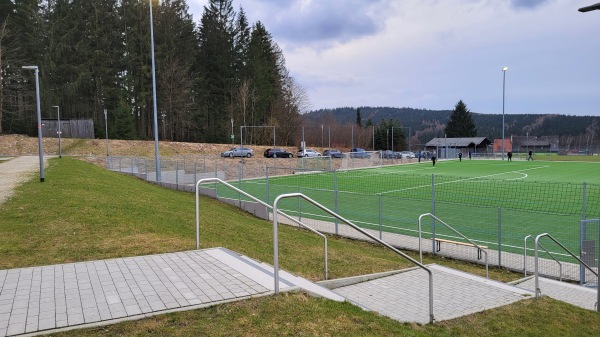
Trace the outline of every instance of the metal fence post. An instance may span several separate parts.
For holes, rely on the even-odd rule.
[[[338,197],[337,178],[337,170],[334,170],[333,174],[334,184],[334,199],[335,213],[339,214],[338,203]],[[338,229],[339,225],[337,217],[335,219],[335,234],[338,235]]]
[[[206,173],[206,155],[204,155],[203,158],[203,173]]]
[[[266,203],[269,204],[269,173],[268,166],[266,166],[265,184],[266,186]]]
[[[379,198],[379,239],[382,240],[382,225],[383,217],[382,198],[382,193],[380,193],[378,194]]]
[[[148,180],[148,171],[147,164],[147,160],[145,157],[144,162],[144,172],[146,176],[146,180]]]
[[[198,180],[197,179],[197,164],[195,160],[194,162],[194,173],[193,171],[194,179],[194,184],[196,184]]]
[[[432,196],[431,194],[432,206],[432,214],[435,215],[435,181],[434,174],[432,174],[431,179],[431,190]],[[435,247],[435,220],[436,219],[432,218],[432,254],[434,255],[436,254]]]
[[[178,170],[179,172],[178,165],[178,161],[176,161],[176,179],[175,184],[176,182],[176,186],[178,189]]]
[[[298,217],[299,221],[302,221],[301,206],[300,197],[297,198],[298,202],[298,206],[297,204],[298,210]],[[300,191],[300,186],[298,185],[297,189],[298,193],[302,193]]]
[[[119,157],[119,171],[122,172],[122,157]]]
[[[501,242],[502,236],[502,232],[501,228],[502,220],[501,208],[499,206],[498,211],[498,266],[501,267],[501,261],[502,247]]]

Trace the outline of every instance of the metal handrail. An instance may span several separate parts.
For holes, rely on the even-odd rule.
[[[421,246],[422,234],[422,230],[421,221],[424,216],[429,216],[443,224],[455,233],[459,235],[481,251],[485,252],[486,274],[486,278],[489,278],[488,271],[489,267],[488,266],[488,254],[487,249],[485,249],[474,242],[461,233],[456,230],[452,227],[434,215],[430,213],[426,213],[419,216],[419,241],[418,243],[420,260],[422,264],[422,250]],[[432,237],[432,244],[435,245],[435,237]]]
[[[535,240],[535,296],[537,300],[541,295],[541,291],[539,287],[539,281],[538,258],[538,242],[540,238],[545,236],[549,238],[562,248],[578,261],[586,268],[590,271],[598,278],[598,273],[596,272],[567,248],[559,242],[548,233],[544,233],[537,236]],[[598,305],[600,302],[600,283],[597,288],[597,295],[596,310],[600,312],[600,306]]]
[[[196,184],[196,239],[197,249],[201,248],[200,247],[199,224],[199,185],[206,182],[217,182],[222,184],[245,196],[266,207],[269,209],[273,210],[272,206],[236,187],[218,178],[206,178],[204,179],[200,179]],[[279,214],[290,220],[300,226],[307,229],[312,232],[318,235],[324,239],[324,268],[325,280],[329,279],[328,278],[328,241],[326,235],[325,235],[296,219],[284,213],[279,211]],[[274,216],[275,218],[275,211]]]
[[[429,309],[430,323],[434,323],[433,306],[433,275],[431,270],[419,262],[385,242],[377,238],[338,214],[301,193],[289,193],[280,195],[274,200],[273,209],[273,215],[274,251],[274,279],[275,293],[279,293],[279,272],[278,249],[278,230],[277,213],[278,215],[277,205],[279,201],[284,198],[297,197],[305,200],[332,216],[343,222],[366,236],[405,258],[426,271],[429,275]]]
[[[524,239],[524,276],[527,276],[527,239],[530,238],[533,240],[532,235],[527,235]],[[559,267],[559,281],[562,281],[562,274],[563,276],[562,269],[562,265],[560,261],[558,260],[540,243],[539,245],[552,259],[558,263]]]

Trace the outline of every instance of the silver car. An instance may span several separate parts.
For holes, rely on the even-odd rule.
[[[306,149],[302,150],[297,153],[297,157],[301,158],[302,157],[317,157],[321,156],[321,153],[311,149]]]
[[[243,147],[236,147],[229,150],[221,153],[221,157],[232,157],[230,158],[237,157],[247,157],[249,158],[253,156],[253,150],[249,148]]]

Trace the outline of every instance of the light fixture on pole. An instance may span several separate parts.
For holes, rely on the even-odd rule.
[[[106,145],[106,154],[107,158],[109,156],[108,139],[108,135],[107,118],[107,109],[104,109],[105,123],[105,127]]]
[[[506,71],[508,70],[508,66],[506,66],[502,69],[503,73],[503,94],[502,115],[502,160],[504,160],[505,142],[505,79]]]
[[[161,183],[161,167],[159,158],[158,135],[158,121],[157,110],[156,87],[155,63],[154,44],[153,24],[152,7],[152,0],[149,0],[150,16],[151,49],[152,69],[153,98],[154,127],[155,149],[156,176],[156,181]]]
[[[35,75],[36,87],[37,111],[38,144],[39,148],[40,175],[40,182],[44,182],[44,170],[43,151],[42,134],[41,111],[40,103],[39,80],[39,71],[38,66],[32,66],[22,66],[23,69],[34,70]]]
[[[596,4],[584,7],[578,9],[579,12],[587,12],[595,10],[600,10],[600,3],[596,3]]]
[[[58,129],[58,144],[59,154],[59,158],[62,158],[61,147],[61,129],[60,114],[60,110],[59,106],[52,106],[53,108],[57,108]]]

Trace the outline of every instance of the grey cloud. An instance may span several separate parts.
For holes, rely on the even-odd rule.
[[[379,13],[387,1],[358,0],[342,1],[318,1],[311,1],[302,11],[291,5],[298,2],[287,1],[287,9],[280,12],[275,20],[268,20],[268,29],[275,35],[291,44],[302,43],[328,44],[334,41],[342,42],[377,33],[383,26],[384,13]],[[377,13],[377,19],[368,15],[369,10]],[[264,0],[264,2],[275,3],[271,0]],[[277,3],[280,8],[282,3]]]
[[[520,9],[524,8],[525,9],[532,9],[550,1],[551,0],[511,0],[511,6]]]

